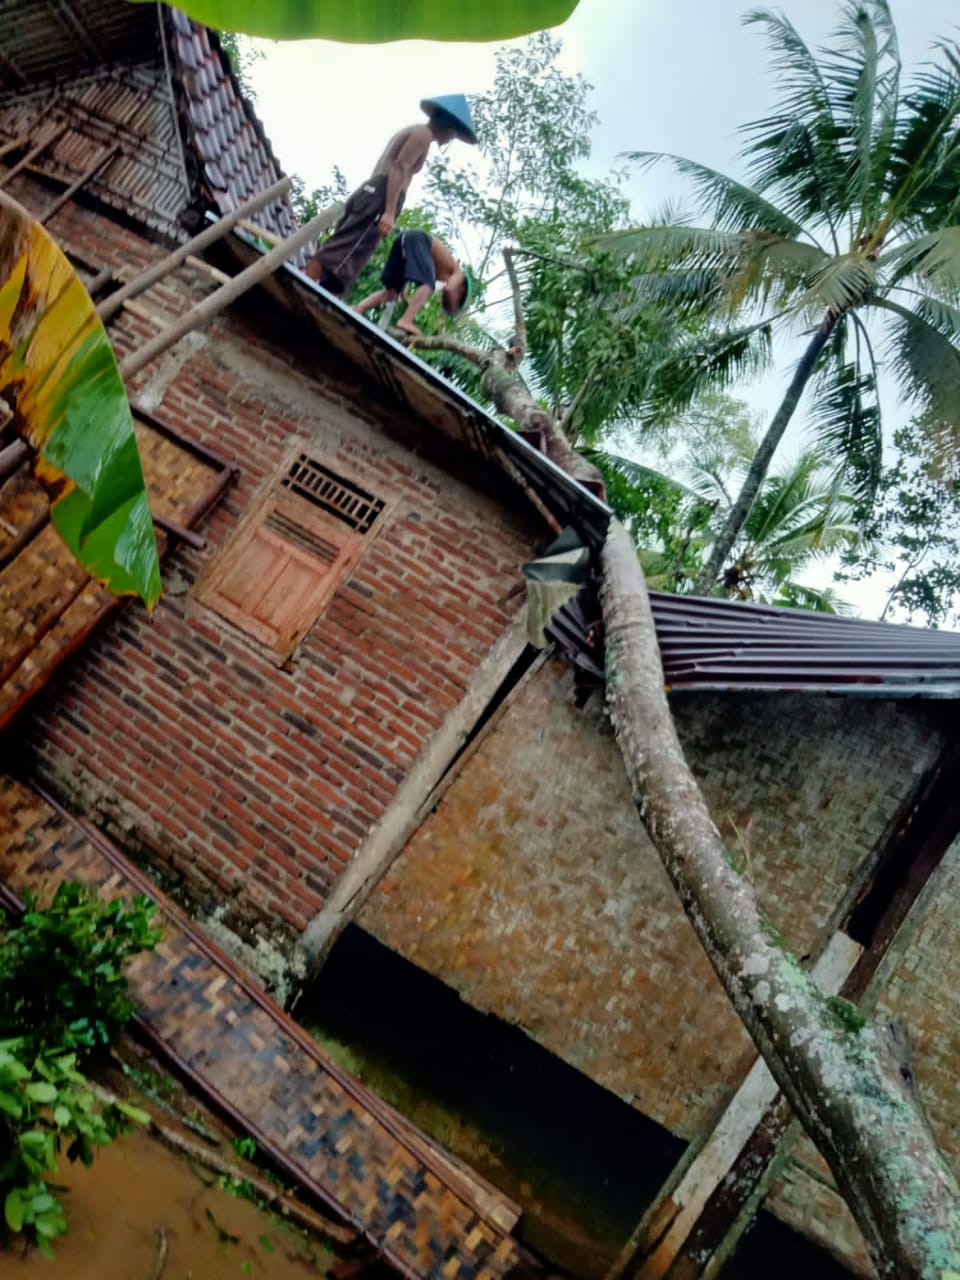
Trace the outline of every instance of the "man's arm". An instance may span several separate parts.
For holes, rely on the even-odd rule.
[[[385,206],[384,213],[380,220],[379,229],[381,236],[386,236],[392,231],[395,224],[397,205],[400,194],[406,190],[413,175],[421,169],[425,161],[433,137],[428,126],[420,126],[415,129],[403,143],[391,162],[387,175]]]

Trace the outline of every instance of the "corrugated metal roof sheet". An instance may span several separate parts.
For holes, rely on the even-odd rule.
[[[960,634],[735,601],[650,592],[667,687],[673,692],[736,691],[797,691],[883,697],[960,698]],[[603,635],[590,629],[599,620],[599,604],[588,589],[562,608],[548,629],[549,636],[587,679],[596,682],[603,679]]]

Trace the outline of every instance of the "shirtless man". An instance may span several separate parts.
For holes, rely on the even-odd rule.
[[[408,126],[393,136],[376,165],[370,179],[350,195],[340,219],[329,237],[305,266],[305,273],[335,296],[341,297],[349,291],[381,239],[392,231],[411,179],[424,166],[431,142],[443,146],[455,137],[476,144],[476,136],[466,99],[460,94],[421,101],[421,108],[428,116],[428,123]]]
[[[438,279],[444,286],[442,305],[449,315],[456,315],[469,299],[471,283],[469,275],[463,271],[447,247],[428,233],[419,229],[410,229],[401,232],[394,242],[381,275],[384,288],[370,295],[354,307],[360,315],[372,308],[394,301],[401,295],[408,283],[416,286],[403,315],[396,326],[414,335],[421,332],[413,322],[434,291]]]

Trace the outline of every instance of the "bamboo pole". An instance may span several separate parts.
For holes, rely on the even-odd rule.
[[[2,159],[12,152],[29,143],[29,136],[20,136],[0,145],[0,159]]]
[[[342,209],[342,205],[336,204],[327,208],[226,284],[221,287],[126,359],[120,367],[121,377],[128,379],[170,348],[190,332],[207,323],[251,288],[265,280],[290,257],[335,222]]]
[[[30,456],[31,450],[25,441],[18,439],[0,451],[0,482],[2,482],[17,471],[26,459]]]
[[[248,214],[259,210],[285,194],[291,188],[291,178],[283,178],[265,190],[257,194],[235,210],[225,215],[173,252],[135,277],[101,303],[97,309],[98,316],[105,322],[118,312],[125,302],[141,293],[184,262],[219,240],[229,231],[244,220]]]

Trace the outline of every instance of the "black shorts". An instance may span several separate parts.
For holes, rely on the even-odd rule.
[[[432,238],[427,232],[417,229],[403,230],[393,243],[382,273],[381,280],[385,287],[400,294],[407,283],[435,286],[436,276],[431,251]]]

